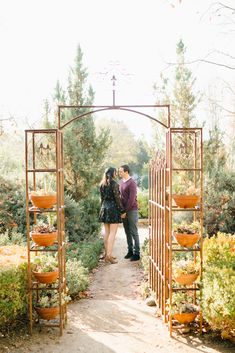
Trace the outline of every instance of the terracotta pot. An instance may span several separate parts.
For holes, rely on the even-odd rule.
[[[57,271],[49,272],[45,272],[39,273],[41,272],[32,271],[34,275],[38,282],[46,284],[52,283],[56,281],[58,277],[59,274],[58,269]]]
[[[191,247],[196,244],[200,237],[198,233],[193,234],[183,233],[176,233],[175,231],[174,236],[178,244],[185,247]]]
[[[200,273],[197,273],[193,274],[183,274],[179,276],[174,278],[176,282],[177,282],[183,285],[190,285],[194,283],[197,278],[199,274]]]
[[[59,307],[43,308],[35,307],[35,309],[38,314],[42,319],[46,320],[50,320],[55,318],[59,313]]]
[[[174,315],[174,319],[178,321],[179,323],[183,324],[193,322],[198,314],[198,312],[194,312],[190,313],[175,313]]]
[[[172,196],[177,206],[181,208],[193,208],[197,205],[199,198],[199,196],[197,195],[180,195],[174,194]]]
[[[52,208],[52,206],[56,204],[57,200],[56,195],[31,195],[31,200],[34,206],[38,208],[44,208],[49,209],[47,208]]]
[[[46,233],[31,232],[30,234],[32,239],[34,242],[35,243],[40,246],[48,246],[53,245],[55,241],[57,238],[57,230],[56,232]]]

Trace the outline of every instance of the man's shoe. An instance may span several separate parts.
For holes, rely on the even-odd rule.
[[[131,258],[133,256],[133,252],[128,251],[128,252],[125,256],[124,258],[127,259]]]
[[[140,260],[140,256],[135,254],[131,257],[130,261],[136,261]]]

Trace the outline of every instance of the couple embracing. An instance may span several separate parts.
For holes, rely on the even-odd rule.
[[[105,258],[105,262],[113,264],[118,262],[112,253],[119,222],[123,224],[126,236],[128,251],[124,259],[130,259],[130,261],[138,261],[140,258],[140,250],[138,228],[137,229],[138,219],[137,190],[137,186],[134,180],[130,175],[130,170],[128,165],[122,165],[119,169],[119,175],[121,179],[120,186],[115,180],[118,171],[113,167],[109,167],[105,172],[102,180],[100,184],[101,206],[99,218],[99,221],[104,223],[104,228],[105,232],[104,236]]]

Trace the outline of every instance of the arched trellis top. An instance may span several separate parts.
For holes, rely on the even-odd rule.
[[[99,112],[109,110],[120,110],[129,112],[141,115],[146,117],[158,123],[164,127],[167,128],[171,127],[170,126],[170,105],[130,105],[118,106],[114,105],[110,106],[90,106],[68,105],[59,105],[58,108],[58,129],[62,129],[74,121],[86,116]],[[167,124],[165,124],[157,119],[155,117],[137,110],[135,110],[139,108],[166,108],[167,110]],[[66,108],[87,109],[91,109],[91,110],[77,116],[73,118],[67,122],[65,124],[61,125],[61,110],[64,109],[68,109]]]

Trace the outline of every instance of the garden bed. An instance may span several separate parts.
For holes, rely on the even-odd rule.
[[[17,267],[21,264],[27,262],[27,248],[23,246],[17,245],[8,245],[6,246],[0,246],[0,267],[1,269],[6,268],[12,265],[16,266]]]

